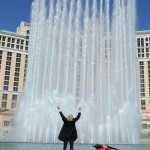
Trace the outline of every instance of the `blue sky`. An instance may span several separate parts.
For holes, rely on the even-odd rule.
[[[33,0],[0,0],[0,30],[4,30],[11,31],[15,32],[17,27],[18,27],[21,21],[30,22],[31,4]],[[136,30],[140,31],[143,30],[150,30],[150,0],[137,0],[137,19]]]

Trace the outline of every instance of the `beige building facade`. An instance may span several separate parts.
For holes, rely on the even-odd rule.
[[[141,32],[136,32],[136,39],[137,43],[136,45],[137,51],[138,69],[138,82],[139,88],[138,92],[139,104],[139,108],[142,115],[142,124],[141,126],[142,130],[141,130],[143,134],[149,134],[150,136],[150,31],[143,31]]]
[[[5,31],[0,31],[0,131],[2,131],[6,132],[6,128],[12,124],[13,116],[14,116],[18,106],[19,102],[19,98],[22,91],[23,86],[25,79],[26,74],[28,50],[29,36],[30,26],[28,23],[22,22],[18,28],[16,33]]]

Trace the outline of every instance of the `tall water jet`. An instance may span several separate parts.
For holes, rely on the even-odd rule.
[[[139,118],[137,92],[136,75],[135,28],[135,0],[113,0],[113,2],[108,0],[56,0],[35,0],[32,5],[31,29],[30,36],[30,42],[28,58],[28,67],[25,85],[21,98],[21,102],[17,117],[18,124],[17,129],[21,135],[21,141],[38,142],[58,142],[58,135],[62,122],[58,113],[57,106],[60,106],[65,115],[69,113],[77,114],[77,107],[82,106],[82,115],[81,119],[77,124],[79,138],[76,142],[83,143],[139,143]]]

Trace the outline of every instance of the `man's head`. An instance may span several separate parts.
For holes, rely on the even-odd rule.
[[[68,121],[72,121],[73,119],[73,115],[72,114],[68,114],[67,119]]]

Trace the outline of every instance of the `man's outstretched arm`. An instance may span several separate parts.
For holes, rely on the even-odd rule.
[[[113,150],[118,150],[118,149],[107,145],[107,148],[109,148]]]

